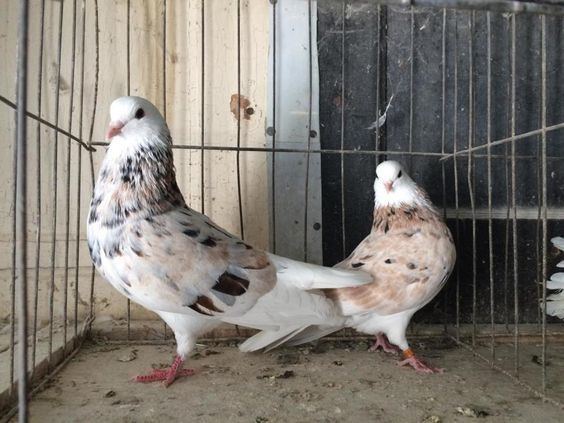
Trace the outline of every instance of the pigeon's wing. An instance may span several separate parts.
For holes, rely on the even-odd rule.
[[[275,283],[275,269],[264,252],[256,250],[217,226],[207,217],[185,207],[146,219],[132,221],[124,225],[121,233],[115,235],[114,248],[106,246],[102,259],[102,269],[115,286],[117,281],[126,295],[148,308],[161,311],[179,313],[197,313],[204,316],[238,316],[254,305],[257,299],[272,289]]]
[[[345,261],[341,262],[338,266],[347,269],[361,269],[374,276],[374,282],[360,287],[327,290],[326,294],[340,304],[343,314],[353,315],[371,311],[381,315],[387,315],[411,309],[418,309],[432,299],[445,283],[452,270],[455,260],[455,249],[449,229],[442,222],[436,221],[412,227],[404,227],[393,229],[379,235],[372,234],[366,238]]]

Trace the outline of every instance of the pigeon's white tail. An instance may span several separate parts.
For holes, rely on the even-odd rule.
[[[297,345],[312,341],[344,327],[346,318],[342,316],[334,302],[326,297],[321,289],[328,288],[337,288],[362,285],[372,281],[372,277],[366,273],[325,267],[304,263],[269,254],[271,260],[277,268],[277,284],[273,290],[261,298],[251,310],[241,317],[226,319],[226,322],[262,330],[261,332],[245,341],[239,348],[246,352],[264,349],[268,350],[284,344]]]
[[[269,350],[286,343],[295,345],[322,337],[327,331],[319,331],[319,335],[311,336],[320,325],[333,328],[329,333],[339,329],[344,326],[345,318],[341,316],[339,311],[332,300],[326,298],[322,291],[305,291],[279,281],[273,290],[261,298],[253,308],[241,317],[225,319],[226,322],[262,330],[257,334],[253,336],[240,345],[240,349],[245,352],[256,351],[262,349]]]
[[[564,272],[560,272],[553,274],[547,282],[547,289],[556,290],[560,291],[548,296],[546,306],[546,313],[564,320]],[[564,252],[564,238],[560,237],[550,239],[554,246]],[[564,261],[559,262],[556,267],[564,268]]]
[[[292,286],[299,289],[304,290],[352,287],[370,283],[374,280],[371,275],[361,270],[351,270],[326,267],[294,260],[268,253],[268,257],[277,269],[277,277],[278,283],[282,283],[288,286]]]

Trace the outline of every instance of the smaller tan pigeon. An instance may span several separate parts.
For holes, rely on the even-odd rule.
[[[409,365],[419,372],[430,373],[443,371],[429,365],[417,357],[409,346],[405,334],[409,322],[414,313],[433,299],[445,284],[455,264],[456,252],[452,236],[439,211],[434,207],[425,191],[413,181],[397,161],[385,161],[378,165],[374,184],[375,196],[374,220],[370,234],[360,243],[350,256],[335,266],[344,269],[362,269],[374,277],[373,283],[357,287],[321,290],[316,292],[298,292],[290,288],[283,292],[278,288],[263,296],[252,309],[234,322],[264,330],[243,343],[240,348],[244,351],[252,351],[264,348],[269,349],[283,344],[296,345],[314,340],[345,327],[351,327],[361,332],[377,336],[372,351],[381,348],[388,352],[402,352],[403,358],[399,365]]]

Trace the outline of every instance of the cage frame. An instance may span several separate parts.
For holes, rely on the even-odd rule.
[[[564,15],[564,1],[530,2],[530,1],[479,0],[381,0],[376,2],[380,7],[397,6],[411,10],[411,57],[413,57],[413,8],[431,7],[443,10],[442,69],[443,122],[441,153],[411,151],[411,141],[413,136],[413,102],[410,107],[410,156],[434,156],[441,163],[443,189],[446,175],[445,163],[452,162],[458,179],[457,161],[466,158],[468,171],[466,176],[471,197],[474,280],[473,280],[473,312],[476,313],[476,219],[477,219],[473,196],[472,162],[476,157],[486,157],[488,186],[488,236],[490,248],[490,285],[493,288],[492,186],[491,165],[493,156],[490,149],[497,145],[509,145],[512,181],[508,211],[512,229],[514,287],[518,285],[517,243],[518,243],[517,219],[518,206],[516,202],[516,141],[541,136],[540,181],[541,197],[538,220],[541,226],[542,246],[540,248],[543,259],[540,264],[544,308],[541,321],[542,357],[542,389],[537,389],[519,379],[519,324],[514,325],[514,368],[512,373],[495,364],[496,330],[493,316],[493,289],[490,290],[491,322],[490,357],[476,351],[477,327],[474,318],[470,343],[462,339],[459,322],[455,322],[456,334],[447,335],[458,344],[503,373],[515,382],[547,401],[562,407],[562,402],[547,395],[547,352],[546,281],[549,208],[547,204],[547,133],[564,128],[564,122],[547,126],[547,60],[546,15]],[[73,0],[73,52],[76,52],[76,35],[81,34],[79,41],[82,43],[81,75],[79,83],[82,87],[79,99],[80,117],[78,133],[73,132],[72,109],[74,90],[71,90],[71,115],[66,129],[59,123],[58,105],[60,90],[57,88],[56,115],[54,123],[41,117],[41,101],[39,100],[39,114],[27,110],[27,91],[30,84],[26,70],[28,59],[29,1],[20,1],[18,56],[17,56],[17,102],[0,94],[0,102],[16,112],[16,136],[12,174],[17,175],[17,182],[13,185],[14,215],[13,226],[14,251],[12,256],[12,280],[10,287],[12,302],[11,304],[10,384],[15,396],[16,344],[26,346],[18,350],[17,383],[18,408],[12,409],[5,417],[13,416],[17,410],[20,421],[28,421],[28,394],[32,393],[61,369],[78,351],[87,336],[94,318],[94,267],[91,268],[89,314],[81,329],[78,328],[77,307],[80,212],[75,223],[77,229],[74,316],[75,318],[70,348],[67,348],[67,296],[69,275],[70,173],[67,172],[66,189],[67,212],[65,216],[65,307],[63,355],[55,359],[52,347],[53,328],[54,248],[51,250],[49,370],[38,386],[32,389],[28,376],[28,285],[33,278],[38,283],[37,272],[41,245],[38,241],[35,254],[36,273],[34,278],[28,276],[25,270],[29,261],[26,255],[26,197],[29,188],[26,183],[26,122],[30,118],[37,126],[44,126],[55,132],[54,196],[58,196],[57,170],[57,146],[59,137],[63,137],[70,153],[71,144],[78,147],[79,156],[78,168],[82,172],[82,149],[88,154],[92,185],[94,184],[93,151],[108,144],[102,141],[92,140],[95,117],[98,102],[99,52],[98,0],[94,0],[96,66],[93,112],[88,131],[84,121],[84,44],[85,42],[86,0]],[[474,145],[473,125],[469,123],[469,148],[458,150],[455,141],[453,153],[445,152],[445,89],[446,37],[447,10],[470,10],[468,14],[469,24],[472,28],[475,9],[487,13],[488,87],[491,87],[491,29],[490,14],[495,12],[511,13],[511,136],[492,140],[491,134],[491,90],[488,89],[487,143]],[[515,79],[516,79],[515,50],[515,17],[519,13],[538,13],[541,21],[541,128],[518,134],[515,128]],[[204,156],[206,151],[222,150],[236,152],[238,211],[241,232],[244,236],[240,152],[261,152],[272,155],[272,191],[274,190],[276,155],[285,153],[305,153],[309,167],[310,154],[338,154],[341,158],[341,173],[344,166],[344,155],[372,155],[376,158],[384,155],[406,155],[406,152],[375,148],[374,150],[347,150],[341,141],[341,149],[309,149],[311,137],[308,136],[308,149],[276,149],[276,100],[272,111],[274,130],[271,135],[272,147],[241,147],[241,124],[237,118],[237,147],[206,145],[205,135],[204,89],[201,95],[201,139],[199,145],[174,145],[174,149],[199,150],[201,155],[201,210],[205,211]],[[239,114],[241,110],[241,2],[237,0],[237,89]],[[130,93],[130,0],[127,0],[127,92]],[[69,2],[61,2],[58,36],[58,72],[60,77],[62,20],[63,6]],[[36,348],[37,322],[32,320],[31,330],[33,339],[31,351],[32,366],[36,364]],[[202,58],[205,54],[205,2],[201,2]],[[469,79],[469,121],[475,105],[472,78]],[[276,252],[275,196],[272,197],[273,224],[272,223],[273,251]],[[166,31],[163,32],[162,72],[166,76]],[[307,251],[307,179],[306,180],[304,251]],[[344,54],[341,65],[343,102],[345,98],[345,63]],[[77,28],[78,3],[82,3],[82,28]],[[41,60],[43,55],[43,18],[46,0],[42,0]],[[276,22],[278,0],[271,0],[273,22]],[[131,339],[129,300],[127,305],[127,338]],[[75,57],[72,58],[72,85],[75,84]],[[166,29],[166,0],[163,0],[163,24]],[[413,59],[411,62],[410,90],[413,92]],[[343,49],[346,35],[345,20],[343,19],[342,35]],[[205,61],[201,63],[202,84],[205,79]],[[40,70],[38,95],[41,100],[41,83],[43,76]],[[518,300],[514,310],[516,323],[519,319]],[[276,52],[274,52],[272,71],[275,80]],[[166,119],[166,88],[163,90],[165,109],[162,111]],[[57,223],[57,213],[54,211],[52,224],[55,228]],[[344,106],[340,121],[343,128],[345,125]],[[41,236],[41,221],[38,222],[37,239]],[[276,25],[272,25],[273,39],[276,40]],[[309,84],[312,81],[311,55],[310,60]],[[40,147],[41,135],[38,131],[36,145]],[[379,118],[381,108],[377,102],[376,117]],[[76,184],[80,208],[80,186]],[[308,0],[309,12],[311,17],[312,0]],[[470,52],[474,48],[471,36],[469,41]],[[275,100],[277,95],[276,88],[270,94]],[[35,289],[34,303],[37,308],[37,289]],[[17,342],[16,342],[16,315],[21,324],[17,325]],[[70,166],[70,154],[67,154],[66,166]],[[52,244],[55,245],[56,231],[53,231]],[[376,131],[376,142],[379,143],[380,131]],[[311,90],[309,120],[311,125]],[[41,182],[38,182],[38,193],[41,194]],[[343,1],[343,14],[345,13],[346,0]],[[313,41],[309,30],[310,48]],[[343,223],[343,239],[346,237]]]

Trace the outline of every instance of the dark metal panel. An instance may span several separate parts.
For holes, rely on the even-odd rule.
[[[411,176],[427,189],[435,204],[442,206],[443,192],[453,234],[459,226],[459,300],[457,304],[455,282],[451,283],[445,290],[446,311],[439,297],[417,315],[417,319],[428,322],[455,321],[458,303],[460,323],[471,322],[474,311],[476,323],[490,323],[490,286],[488,233],[487,106],[488,94],[491,102],[490,141],[501,140],[511,135],[511,112],[515,109],[515,134],[537,131],[532,135],[515,141],[515,189],[518,279],[516,292],[514,288],[513,229],[504,219],[511,216],[511,141],[491,146],[492,250],[494,277],[494,318],[496,322],[513,322],[516,298],[521,322],[539,322],[538,297],[540,248],[538,238],[538,222],[541,190],[539,169],[541,132],[541,17],[532,13],[515,16],[515,96],[512,104],[511,16],[491,12],[491,79],[488,93],[487,13],[447,9],[445,23],[444,140],[446,154],[478,146],[470,163],[466,155],[458,156],[456,165],[457,187],[453,158],[446,159],[444,185],[438,157],[417,153],[442,153],[443,87],[442,48],[443,10],[437,9],[406,8],[402,7],[382,7],[383,34],[381,38],[381,81],[377,72],[377,4],[371,1],[328,1],[319,3],[318,37],[320,74],[320,114],[322,149],[340,149],[342,133],[344,149],[376,149],[374,134],[365,129],[376,119],[376,87],[385,80],[386,91],[380,96],[379,109],[384,110],[388,99],[394,94],[385,125],[385,140],[379,147],[399,154],[392,157],[411,167]],[[323,240],[325,264],[332,265],[344,258],[369,232],[372,219],[374,170],[377,156],[344,157],[344,183],[341,178],[340,155],[322,154]],[[561,90],[564,85],[561,18],[546,17],[547,48],[547,125],[557,125],[564,121]],[[564,144],[561,140],[564,129],[547,132],[547,198],[549,210],[549,238],[564,233],[560,219],[564,216]],[[472,253],[473,242],[469,186],[473,190],[476,221],[476,257]],[[468,164],[472,166],[472,185],[467,184]],[[473,262],[476,266],[476,295],[473,290]],[[472,43],[472,67],[470,63],[470,36]],[[343,220],[346,243],[343,249]],[[473,12],[473,29],[468,25]],[[343,82],[345,97],[340,96]],[[343,51],[343,17],[345,22]],[[340,118],[344,110],[344,123]]]

